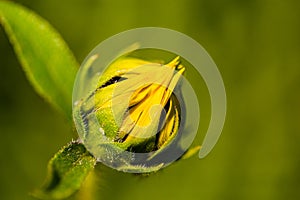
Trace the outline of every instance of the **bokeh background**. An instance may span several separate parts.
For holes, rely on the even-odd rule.
[[[300,81],[300,2],[296,0],[179,0],[153,0],[149,1],[137,0],[124,1],[100,0],[45,0],[41,1],[25,0],[15,0],[33,10],[49,21],[61,34],[69,45],[80,63],[93,47],[105,39],[124,30],[146,26],[155,26],[173,29],[186,34],[198,41],[210,54],[218,66],[225,83],[228,101],[228,112],[225,126],[220,139],[212,152],[205,158],[201,160],[196,156],[190,159],[178,162],[163,170],[146,178],[118,172],[100,165],[96,166],[94,182],[86,186],[70,199],[91,199],[95,200],[106,199],[181,199],[230,200],[234,199],[293,200],[300,199]],[[58,149],[77,135],[65,119],[36,94],[26,79],[3,30],[0,29],[0,178],[0,199],[6,200],[17,199],[33,199],[27,194],[41,184],[45,178],[47,162]],[[200,143],[204,135],[200,135],[196,142]],[[209,106],[204,106],[204,113],[209,110]],[[204,124],[208,122],[208,117],[203,117]]]

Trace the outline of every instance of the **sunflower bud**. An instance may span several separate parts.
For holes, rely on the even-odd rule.
[[[129,57],[122,57],[109,66],[97,81],[96,89],[83,99],[76,106],[74,113],[76,119],[81,121],[81,128],[84,133],[82,139],[84,143],[91,143],[92,140],[97,140],[102,139],[101,143],[97,142],[96,145],[91,145],[87,147],[93,154],[94,148],[100,148],[96,156],[101,161],[110,159],[110,162],[114,162],[121,151],[147,155],[147,161],[156,157],[166,148],[176,141],[174,138],[178,135],[180,124],[182,119],[181,114],[181,109],[178,98],[174,93],[175,88],[176,88],[185,69],[185,67],[180,64],[179,57],[177,57],[165,65],[157,63]],[[126,166],[117,165],[118,168],[135,169],[140,164],[132,158],[122,158]],[[154,163],[160,166],[161,162],[166,162],[158,160]],[[96,129],[100,126],[97,133],[91,129]],[[94,120],[96,125],[90,122]]]

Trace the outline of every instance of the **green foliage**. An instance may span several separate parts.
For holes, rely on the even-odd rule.
[[[38,93],[66,115],[70,120],[72,117],[72,96],[73,84],[78,65],[73,55],[64,41],[54,28],[46,21],[31,11],[21,6],[11,2],[5,1],[0,1],[0,22],[4,28],[22,66],[26,74],[28,79]],[[33,195],[39,198],[46,199],[60,199],[68,197],[77,191],[88,174],[94,167],[96,160],[89,153],[82,144],[76,143],[71,143],[59,151],[49,162],[47,179],[43,187],[39,190],[35,191]]]
[[[62,199],[67,197],[71,195],[79,189],[82,183],[90,171],[93,169],[96,162],[95,158],[90,154],[82,144],[76,142],[72,142],[66,146],[61,149],[50,161],[48,165],[48,172],[45,184],[43,185],[41,189],[34,192],[33,196],[43,199]]]
[[[38,93],[57,108],[65,113],[68,118],[71,119],[72,107],[72,94],[73,84],[77,71],[78,65],[73,55],[64,41],[54,28],[46,21],[31,11],[21,6],[11,2],[5,1],[0,1],[0,22],[4,28],[22,66],[30,82]]]

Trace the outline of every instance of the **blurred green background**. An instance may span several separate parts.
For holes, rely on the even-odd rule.
[[[173,29],[189,35],[200,43],[210,54],[218,66],[225,83],[228,101],[228,109],[226,123],[220,139],[212,152],[206,158],[199,160],[197,156],[187,160],[178,162],[163,170],[146,178],[118,172],[100,165],[96,166],[96,177],[88,194],[91,199],[203,199],[207,200],[258,199],[268,200],[300,199],[300,91],[300,2],[296,0],[187,0],[183,1],[159,0],[146,1],[138,0],[124,1],[102,0],[45,0],[41,1],[27,0],[15,0],[33,10],[46,19],[58,30],[67,42],[80,63],[93,47],[105,39],[124,30],[146,26],[157,26]],[[35,93],[26,79],[2,28],[0,30],[0,132],[1,136],[0,145],[0,199],[6,200],[15,199],[33,199],[27,194],[45,179],[47,161],[61,147],[77,135],[64,118]],[[88,199],[82,192],[70,199]],[[209,121],[206,116],[204,123]]]

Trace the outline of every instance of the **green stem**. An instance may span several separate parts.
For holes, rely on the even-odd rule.
[[[96,183],[96,175],[95,170],[92,170],[86,178],[79,191],[78,191],[76,200],[96,200],[96,187],[94,186],[98,185]]]

